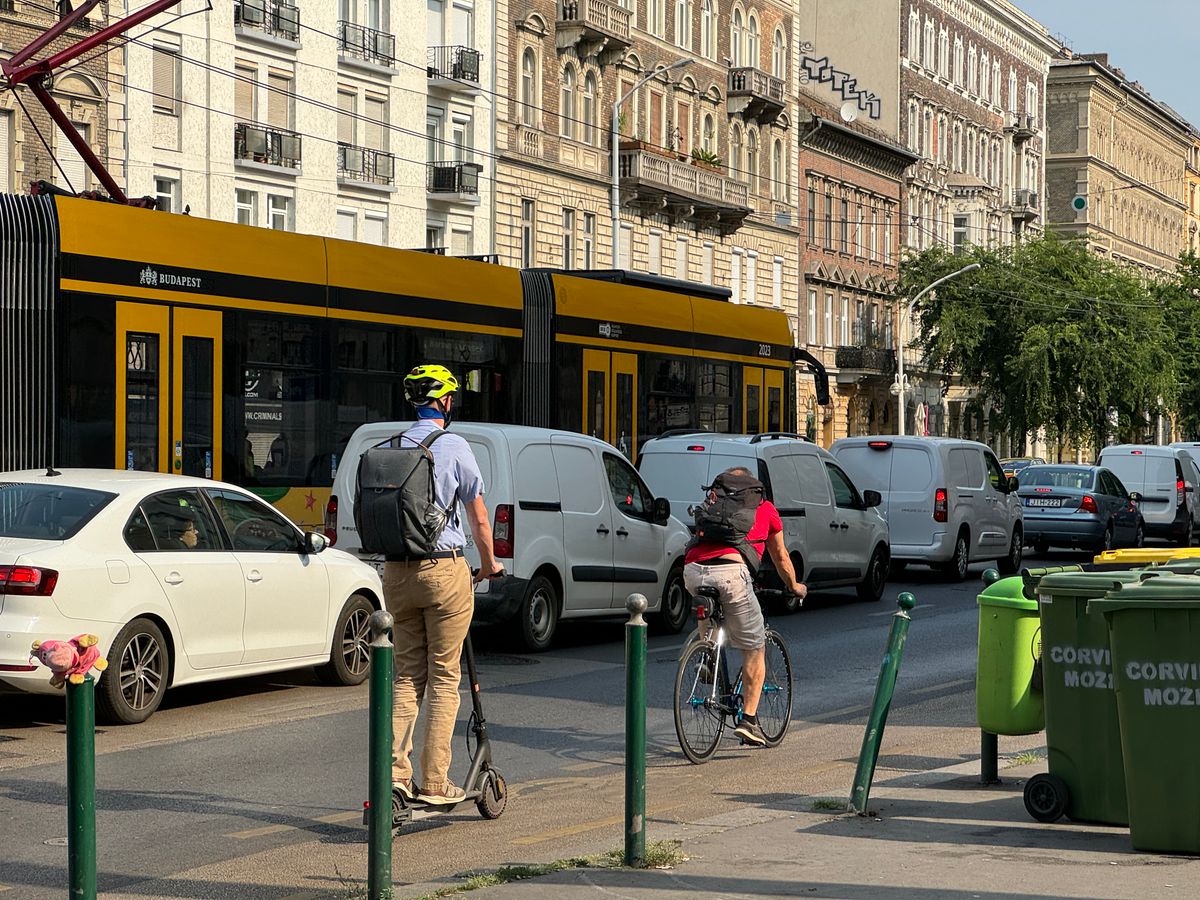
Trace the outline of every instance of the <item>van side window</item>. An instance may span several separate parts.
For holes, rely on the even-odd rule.
[[[797,455],[791,457],[796,469],[799,480],[801,497],[805,503],[828,506],[830,501],[829,479],[823,469],[821,459],[815,455]]]
[[[607,477],[614,502],[622,513],[636,518],[649,519],[652,508],[652,497],[631,465],[625,460],[611,454],[604,453],[604,464]]]
[[[987,470],[988,478],[993,488],[1001,492],[1007,492],[1006,480],[1003,471],[995,457],[990,453],[984,453]]]
[[[954,486],[959,488],[976,489],[983,487],[983,472],[978,449],[965,447],[958,447],[950,450],[948,456],[949,472]]]
[[[861,509],[863,505],[856,489],[842,470],[832,463],[825,462],[833,492],[835,504],[838,508],[849,509]]]

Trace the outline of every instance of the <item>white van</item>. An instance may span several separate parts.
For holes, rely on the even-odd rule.
[[[882,597],[889,568],[889,539],[886,524],[875,508],[881,498],[873,491],[861,492],[825,450],[794,435],[777,433],[750,435],[691,433],[682,435],[666,435],[645,442],[639,462],[639,470],[656,495],[670,500],[673,515],[690,522],[687,508],[703,499],[703,489],[721,472],[733,466],[745,466],[762,481],[783,522],[785,542],[799,579],[813,588],[854,585],[861,599],[875,601]],[[797,607],[797,601],[791,600],[789,612]]]
[[[966,579],[969,563],[997,559],[1004,574],[1015,574],[1020,566],[1023,550],[1023,510],[1016,492],[1017,478],[1006,478],[996,457],[986,445],[968,440],[884,435],[835,440],[830,452],[858,484],[882,494],[881,511],[888,522],[895,569],[911,562],[927,563],[959,581]]]
[[[1200,505],[1195,494],[1200,474],[1189,450],[1192,445],[1180,444],[1170,446],[1125,444],[1106,447],[1101,451],[1097,464],[1112,470],[1128,491],[1142,494],[1140,505],[1146,536],[1166,538],[1184,547],[1191,546],[1200,529]]]
[[[625,615],[626,596],[637,591],[647,597],[656,627],[673,634],[681,630],[691,611],[682,577],[683,551],[690,535],[685,525],[671,518],[669,503],[655,500],[632,465],[610,444],[577,433],[521,426],[464,422],[452,424],[451,431],[467,440],[479,464],[485,485],[485,503],[493,523],[496,555],[507,576],[476,587],[475,622],[483,624],[511,623],[516,638],[527,650],[540,651],[550,646],[560,619]],[[362,553],[354,518],[354,497],[359,459],[363,452],[407,430],[413,423],[392,422],[363,425],[354,432],[340,460],[326,514],[326,533],[337,548],[351,552],[382,569],[383,558]],[[480,562],[468,529],[467,559],[474,569]]]

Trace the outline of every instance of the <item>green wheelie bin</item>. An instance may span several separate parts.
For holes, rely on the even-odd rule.
[[[1044,729],[1042,695],[1033,685],[1039,647],[1038,601],[1026,596],[1023,580],[1019,575],[998,580],[988,585],[978,598],[979,613],[976,697],[978,722],[981,729],[992,734],[1015,735],[1036,734]]]
[[[1107,627],[1101,614],[1087,614],[1087,601],[1099,598],[1123,583],[1140,581],[1142,573],[1136,571],[1062,572],[1044,575],[1035,586],[1040,607],[1043,697],[1045,708],[1048,773],[1036,775],[1025,784],[1024,801],[1028,813],[1040,822],[1054,822],[1065,814],[1073,820],[1124,826],[1128,824],[1124,776],[1116,702],[1113,690]]]
[[[1200,769],[1195,760],[1196,747],[1200,745],[1200,577],[1177,575],[1173,577],[1148,577],[1090,602],[1090,612],[1103,614],[1109,633],[1127,793],[1131,837],[1134,849],[1156,852],[1200,854]]]

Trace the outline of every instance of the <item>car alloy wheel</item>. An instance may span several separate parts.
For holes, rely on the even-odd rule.
[[[370,651],[369,647],[370,635],[369,622],[371,611],[360,607],[355,607],[346,621],[342,633],[342,652],[345,668],[354,676],[363,675],[368,670],[370,662]]]
[[[161,646],[155,637],[146,633],[140,633],[133,636],[123,651],[118,669],[122,695],[131,710],[141,712],[154,704],[165,682],[165,655]]]

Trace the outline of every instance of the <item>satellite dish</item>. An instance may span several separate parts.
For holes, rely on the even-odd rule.
[[[843,121],[849,123],[855,121],[858,115],[858,111],[857,104],[852,101],[846,101],[840,108],[840,115]]]

